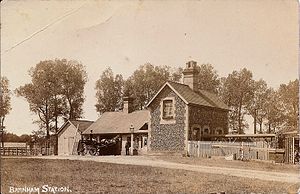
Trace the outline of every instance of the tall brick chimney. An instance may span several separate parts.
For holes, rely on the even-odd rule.
[[[131,113],[133,110],[133,106],[132,101],[133,103],[133,98],[129,97],[125,96],[127,97],[123,97],[123,112],[126,113]]]
[[[186,67],[183,72],[183,84],[187,85],[192,89],[195,91],[199,90],[198,89],[198,73],[199,73],[197,69],[196,68],[197,62],[195,61],[190,61],[186,63]]]

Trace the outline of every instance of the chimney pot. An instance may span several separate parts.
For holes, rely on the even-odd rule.
[[[199,73],[197,69],[197,62],[195,61],[189,61],[186,63],[186,67],[183,72],[183,84],[187,85],[192,89],[195,91],[199,90],[198,89],[198,73]]]

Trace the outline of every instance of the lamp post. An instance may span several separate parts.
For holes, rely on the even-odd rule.
[[[131,140],[131,150],[130,154],[133,155],[133,139],[134,129],[133,125],[130,126]]]

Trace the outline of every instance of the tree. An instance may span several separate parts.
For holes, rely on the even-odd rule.
[[[182,78],[182,76],[183,68],[179,67],[179,68],[170,69],[171,73],[171,77],[170,80],[175,82],[179,82]]]
[[[48,139],[50,136],[50,130],[54,128],[53,122],[55,118],[59,113],[54,111],[58,106],[56,99],[55,99],[58,94],[58,90],[59,85],[58,80],[55,75],[54,67],[51,61],[42,61],[35,66],[35,67],[30,69],[29,73],[32,79],[31,83],[25,85],[20,87],[16,91],[17,95],[24,97],[28,101],[30,110],[38,115],[39,119],[36,123],[40,124],[40,128],[46,129],[46,135]]]
[[[238,71],[234,71],[225,78],[222,79],[222,88],[220,88],[221,96],[224,101],[231,109],[229,116],[229,124],[231,128],[235,130],[237,129],[239,134],[244,133],[244,129],[248,126],[243,116],[247,113],[246,110],[246,105],[252,100],[253,96],[253,86],[254,80],[252,79],[252,75],[251,71],[250,71],[245,68],[241,69],[243,70]]]
[[[9,80],[5,77],[1,77],[0,84],[1,84],[0,87],[0,125],[1,137],[2,147],[4,147],[4,122],[6,115],[8,115],[11,109],[11,103],[10,105],[11,96],[11,92],[9,88]]]
[[[56,71],[59,75],[59,77],[61,81],[61,93],[64,103],[65,101],[63,114],[66,118],[70,119],[73,119],[80,118],[83,113],[82,107],[84,102],[84,87],[87,81],[87,74],[84,68],[84,66],[76,61],[68,61],[64,59],[62,60],[56,60],[56,62],[58,66]]]
[[[168,80],[177,81],[181,78],[182,69],[176,69],[172,71],[169,66],[155,66],[149,63],[147,63],[139,67],[136,71],[134,71],[133,75],[128,78],[125,83],[125,92],[124,90],[125,95],[130,96],[134,98],[134,109],[136,110],[145,108],[145,106],[152,98],[158,91],[163,84]]]
[[[11,92],[9,88],[9,80],[5,77],[1,77],[1,85],[0,90],[1,88],[0,95],[0,127],[4,127],[4,122],[6,115],[8,115],[11,109],[11,103],[10,105],[11,96]]]
[[[298,129],[298,125],[299,107],[299,80],[297,79],[293,81],[291,81],[287,84],[281,84],[278,90],[278,92],[280,103],[283,109],[282,110],[283,114],[282,119],[284,126],[287,130],[293,130]]]
[[[23,97],[28,101],[30,110],[38,115],[39,119],[35,123],[39,124],[41,129],[45,129],[47,138],[50,139],[50,131],[57,133],[58,127],[58,119],[63,118],[74,119],[79,118],[82,114],[82,109],[81,109],[84,99],[83,94],[84,86],[87,80],[85,71],[82,65],[75,61],[68,61],[65,59],[61,60],[58,59],[54,60],[47,60],[39,62],[36,66],[30,69],[29,74],[31,77],[31,83],[27,84],[16,89],[17,95]]]
[[[133,106],[135,110],[143,109],[145,106],[151,99],[165,82],[170,79],[173,81],[178,81],[181,77],[182,68],[176,69],[172,71],[169,66],[155,66],[149,63],[146,63],[137,70],[125,81],[123,80],[122,75],[118,74],[114,77],[114,75],[111,68],[106,69],[102,74],[100,78],[96,83],[96,92],[97,102],[96,106],[97,110],[100,114],[106,111],[114,111],[122,109],[123,100],[122,99],[123,96],[129,96],[134,98]]]
[[[279,97],[278,92],[276,92],[273,88],[269,88],[267,91],[267,95],[265,101],[266,101],[265,106],[263,110],[267,121],[266,125],[267,127],[267,133],[276,132],[276,129],[279,129],[283,122],[282,121],[282,115],[283,117],[282,111],[282,107],[279,101]]]
[[[122,104],[123,88],[124,83],[122,75],[118,74],[115,77],[111,68],[107,68],[102,74],[100,77],[100,79],[96,81],[96,88],[95,86],[96,92],[97,104],[95,105],[98,113],[99,112],[101,114],[108,111],[114,111],[118,110],[122,108]]]
[[[261,79],[258,81],[254,81],[253,84],[253,95],[251,99],[252,100],[249,100],[247,105],[246,106],[247,112],[253,117],[254,121],[254,134],[258,133],[256,128],[258,123],[260,127],[260,133],[262,133],[262,126],[266,115],[266,111],[264,110],[266,107],[268,91],[267,83],[263,80]]]
[[[199,89],[205,90],[214,93],[218,94],[218,89],[220,85],[220,80],[216,70],[214,70],[213,66],[210,64],[202,64],[199,66],[197,66],[197,70],[199,71],[198,77],[198,81]]]

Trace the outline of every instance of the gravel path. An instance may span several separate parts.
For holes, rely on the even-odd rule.
[[[166,161],[158,159],[151,158],[146,156],[39,156],[32,158],[51,159],[63,159],[76,160],[91,161],[111,163],[133,165],[139,165],[144,166],[159,167],[173,169],[179,169],[192,171],[206,173],[220,174],[224,175],[240,177],[251,178],[263,180],[268,181],[275,181],[293,183],[300,183],[300,178],[299,174],[293,173],[272,172],[256,170],[243,169],[220,167],[212,167],[200,165],[196,165],[184,164]]]

